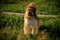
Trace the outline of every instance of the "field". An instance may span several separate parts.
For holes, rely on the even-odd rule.
[[[20,16],[15,15],[1,14],[0,15],[0,40],[41,40],[42,34],[45,34],[42,36],[46,35],[45,38],[46,36],[47,40],[60,40],[60,16],[56,17],[39,17],[40,19],[40,26],[38,34],[35,36],[30,35],[26,37],[23,33],[23,28],[24,20],[23,19],[24,17],[20,15]],[[44,30],[45,30],[45,31],[44,32]]]
[[[0,0],[0,40],[60,40],[60,0]],[[24,25],[23,24],[24,24],[24,20],[23,19],[24,19],[23,15],[21,15],[21,14],[24,14],[25,13],[25,8],[29,3],[34,2],[36,3],[36,12],[38,15],[41,15],[41,16],[39,16],[39,19],[40,19],[40,27],[37,35],[28,35],[27,36],[23,34],[23,27]],[[51,16],[48,16],[48,17],[46,15],[57,15],[58,17],[51,17]],[[8,14],[6,13],[6,14],[3,14],[3,12],[9,12]],[[12,14],[12,12],[17,14],[16,15],[15,14]],[[21,13],[20,15],[18,14],[17,13]],[[45,16],[42,16],[42,15],[45,15]],[[11,12],[11,13],[10,12]],[[10,14],[10,15],[9,15]]]

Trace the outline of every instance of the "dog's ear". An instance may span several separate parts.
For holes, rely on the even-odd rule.
[[[36,8],[36,4],[33,2],[32,2],[28,5],[34,8]]]

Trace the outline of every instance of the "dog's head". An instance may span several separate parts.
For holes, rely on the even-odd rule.
[[[25,8],[26,10],[26,14],[29,16],[35,16],[36,14],[36,4],[32,2],[33,3],[31,3]]]

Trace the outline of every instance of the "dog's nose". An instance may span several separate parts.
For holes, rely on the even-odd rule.
[[[30,16],[34,16],[33,12],[29,12],[28,15]]]
[[[27,14],[30,16],[32,16],[32,13],[30,12]]]

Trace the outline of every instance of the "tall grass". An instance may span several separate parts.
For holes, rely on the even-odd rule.
[[[23,24],[23,19],[22,21],[23,17],[21,16],[14,15],[10,15],[6,14],[8,15],[2,14],[0,14],[0,26],[4,26],[2,27],[9,26],[21,26],[19,25]]]
[[[0,40],[16,40],[19,28],[21,27],[22,29],[23,23],[23,17],[22,16],[10,15],[0,14],[0,28],[1,32],[0,30],[0,36],[1,36]]]
[[[21,16],[15,15],[10,15],[6,14],[8,15],[4,14],[0,14],[0,40],[18,40],[16,39],[20,40],[38,40],[42,37],[39,36],[41,36],[41,32],[46,29],[46,31],[48,34],[48,40],[59,40],[60,38],[60,34],[59,36],[60,32],[60,17],[55,17],[57,18],[53,17],[40,17],[40,26],[38,34],[35,36],[29,35],[31,36],[26,37],[23,33],[23,26],[24,22],[23,24],[24,20],[23,19],[24,17],[20,15]],[[29,39],[27,39],[27,38],[28,38]]]

